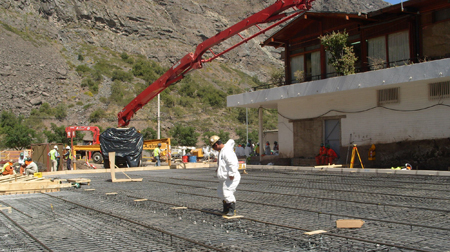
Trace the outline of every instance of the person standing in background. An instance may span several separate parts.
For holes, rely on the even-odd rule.
[[[161,143],[158,143],[157,147],[154,149],[153,153],[156,160],[155,166],[161,166],[160,161],[160,156],[161,152],[160,147],[161,147]]]
[[[50,156],[51,164],[52,164],[51,167],[51,172],[56,171],[57,171],[57,164],[58,166],[57,158],[57,154],[59,157],[59,154],[57,150],[58,150],[58,146],[55,145],[53,149],[48,153],[49,158]]]
[[[68,145],[66,148],[66,153],[64,155],[65,160],[66,158],[67,164],[67,170],[73,170],[71,169],[72,153],[71,149]]]

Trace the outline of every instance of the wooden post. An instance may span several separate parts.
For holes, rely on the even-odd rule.
[[[171,151],[171,147],[170,138],[168,138],[168,144],[167,142],[168,146],[167,145],[168,153],[169,154],[168,157],[168,164],[170,168],[171,164],[171,154],[172,156]]]
[[[140,182],[144,179],[140,178],[136,179],[131,179],[125,172],[121,171],[124,175],[128,177],[128,179],[116,179],[115,176],[115,167],[116,169],[115,162],[115,152],[109,152],[109,157],[111,176],[111,181],[114,182]]]
[[[115,182],[116,181],[115,174],[115,152],[109,152],[108,155],[109,155],[109,159],[111,174],[111,178],[112,182]]]

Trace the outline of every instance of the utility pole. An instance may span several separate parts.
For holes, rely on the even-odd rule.
[[[157,114],[157,139],[160,139],[160,94],[157,95],[158,99]]]
[[[246,106],[246,132],[247,138],[246,145],[248,142],[248,109]]]

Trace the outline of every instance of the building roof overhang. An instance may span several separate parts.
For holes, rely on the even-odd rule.
[[[363,21],[370,21],[367,14],[359,12],[359,13],[330,12],[306,12],[306,13],[296,18],[281,29],[277,31],[273,34],[267,39],[261,43],[261,46],[271,46],[276,47],[283,46],[291,38],[292,34],[294,34],[298,31],[304,30],[307,27],[314,24],[319,21],[326,18],[331,19],[340,19],[350,21],[356,21],[354,20]]]
[[[350,22],[362,22],[366,24],[381,22],[384,22],[390,19],[394,19],[406,14],[409,15],[415,15],[421,13],[450,7],[450,1],[446,0],[410,0],[367,13],[357,13],[335,12],[308,12],[296,18],[284,27],[274,33],[261,43],[261,46],[272,46],[276,48],[283,46],[292,38],[293,34],[297,34],[298,32],[303,30],[307,27],[314,24],[318,21],[326,19],[344,19]]]
[[[345,92],[367,88],[387,88],[390,86],[403,84],[411,82],[422,81],[437,82],[450,80],[450,59],[442,59],[428,62],[380,70],[367,72],[315,81],[293,84],[285,86],[228,96],[227,99],[227,107],[259,108],[260,107],[272,109],[276,109],[280,101],[288,99],[300,99],[311,98],[317,95],[330,94],[336,92]]]

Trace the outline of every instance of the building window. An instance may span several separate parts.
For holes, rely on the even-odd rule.
[[[291,83],[298,83],[304,81],[302,80],[297,80],[296,75],[296,71],[299,71],[304,73],[304,55],[299,55],[301,56],[296,56],[291,58],[290,60],[291,74]]]
[[[449,98],[450,96],[450,81],[448,81],[446,82],[430,83],[429,86],[429,96],[430,100],[445,98]]]
[[[381,36],[379,37],[373,38],[368,40],[368,57],[369,65],[371,70],[375,70],[382,69],[386,67],[386,45],[385,36]]]
[[[305,55],[306,57],[306,71],[305,78],[307,81],[314,80],[320,80],[321,78],[320,50],[315,52],[309,53]]]
[[[406,65],[409,63],[410,54],[409,43],[409,33],[408,31],[404,31],[402,32],[394,33],[388,35],[388,41],[389,61],[389,66],[392,67]]]
[[[381,106],[386,104],[397,103],[399,102],[399,88],[397,87],[398,88],[394,88],[378,90],[378,106]]]

